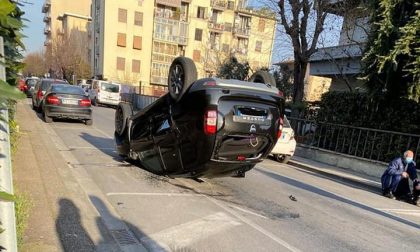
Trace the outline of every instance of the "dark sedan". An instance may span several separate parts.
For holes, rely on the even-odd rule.
[[[42,112],[41,111],[43,107],[43,103],[46,91],[53,84],[68,84],[67,82],[63,80],[51,79],[41,79],[36,83],[33,91],[32,100],[32,108],[38,112]]]
[[[274,78],[267,72],[259,71],[250,78],[248,82],[235,80],[228,80],[215,78],[197,79],[196,67],[191,59],[179,57],[172,63],[168,77],[169,93],[158,99],[145,108],[141,108],[138,96],[134,95],[119,104],[115,117],[115,137],[119,154],[140,161],[141,166],[157,174],[166,175],[173,177],[178,176],[197,177],[242,176],[270,153],[281,133],[283,123],[284,99],[275,86]]]
[[[53,118],[64,118],[82,120],[88,125],[92,125],[92,115],[91,102],[89,98],[81,87],[77,86],[73,86],[68,84],[52,84],[46,91],[42,109],[45,122],[49,123],[53,121]]]

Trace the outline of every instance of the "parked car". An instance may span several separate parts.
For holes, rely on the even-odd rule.
[[[30,77],[25,80],[25,91],[24,91],[27,97],[30,98],[33,96],[34,90],[36,84],[39,80],[39,78],[37,77]]]
[[[62,84],[52,83],[45,93],[45,100],[42,105],[43,107],[42,109],[45,122],[49,123],[53,121],[54,118],[64,118],[82,120],[84,121],[86,125],[92,125],[92,115],[91,102],[89,98],[81,87],[67,84]]]
[[[68,84],[67,82],[63,80],[49,79],[42,79],[36,83],[34,89],[32,99],[32,108],[38,112],[41,112],[45,93],[48,88],[54,83],[59,84]]]
[[[296,141],[294,137],[294,132],[288,120],[287,119],[286,114],[284,118],[284,123],[282,133],[271,153],[277,161],[281,162],[282,163],[287,163],[294,154],[296,147]]]
[[[92,85],[92,87],[89,91],[89,95],[91,99],[93,105],[100,105],[98,104],[104,105],[117,106],[121,99],[120,98],[120,94],[122,90],[121,88],[122,84],[108,81],[98,80],[93,80]]]
[[[168,83],[169,92],[141,110],[137,105],[138,95],[129,95],[118,105],[115,116],[115,139],[119,155],[140,161],[141,166],[154,173],[174,177],[178,176],[193,177],[243,176],[270,153],[281,133],[283,122],[284,99],[275,86],[275,79],[267,72],[259,71],[252,76],[249,82],[236,80],[229,80],[214,78],[197,79],[197,71],[194,63],[190,58],[178,57],[172,63],[169,70]]]

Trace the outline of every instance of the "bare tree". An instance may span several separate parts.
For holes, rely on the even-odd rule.
[[[87,59],[87,53],[86,46],[88,43],[87,36],[84,36],[79,32],[74,31],[69,34],[59,35],[53,38],[51,45],[46,52],[46,56],[50,71],[54,75],[53,77],[61,78],[71,80],[73,75],[75,75],[79,78],[91,78],[91,69]]]
[[[304,80],[310,56],[315,52],[318,40],[320,35],[324,29],[324,23],[328,14],[329,0],[288,0],[286,5],[284,0],[278,1],[280,21],[286,33],[290,38],[293,46],[294,62],[294,83],[293,102],[298,103],[302,102],[304,97]],[[308,25],[309,21],[314,24],[314,28],[312,30]]]
[[[40,77],[47,73],[48,72],[48,68],[47,63],[45,59],[45,52],[41,50],[39,51],[33,52],[26,55],[23,61],[25,65],[23,70],[23,74],[26,76],[36,76]]]

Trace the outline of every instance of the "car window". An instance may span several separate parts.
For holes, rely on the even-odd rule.
[[[112,92],[113,93],[118,93],[119,91],[119,87],[120,89],[119,85],[110,83],[102,83],[101,88],[102,91]]]
[[[284,116],[284,122],[283,127],[286,128],[291,128],[291,126],[286,116]]]
[[[37,81],[36,79],[29,79],[26,81],[26,85],[30,87],[36,86],[34,85],[38,82]]]
[[[84,90],[81,87],[68,85],[52,85],[51,90],[51,92],[58,93],[66,94],[83,95],[85,94]]]

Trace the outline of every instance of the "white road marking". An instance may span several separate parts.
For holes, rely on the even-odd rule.
[[[377,210],[382,211],[390,212],[398,214],[407,215],[416,216],[420,216],[420,210],[408,209],[385,209],[377,208]]]
[[[251,211],[249,210],[244,209],[233,205],[229,205],[229,206],[238,210],[249,214],[254,215],[258,217],[265,218],[263,219],[268,219],[267,217]]]
[[[103,135],[111,139],[114,139],[114,136],[109,135],[105,132],[101,130],[94,126],[92,128],[96,130]]]
[[[168,248],[176,250],[176,248],[186,248],[195,242],[209,237],[230,228],[241,225],[242,224],[225,213],[219,212],[214,214],[182,224],[174,226],[151,235],[140,240],[142,244],[151,251],[157,251],[168,250]]]
[[[105,195],[110,196],[118,196],[120,195],[125,196],[123,195],[130,196],[160,196],[179,197],[204,197],[204,195],[198,194],[179,193],[146,193],[128,192],[112,192]]]
[[[202,194],[198,192],[198,194],[202,195],[207,199],[237,218],[238,219],[245,223],[256,230],[269,238],[275,242],[293,252],[299,252],[301,251],[297,248],[289,244],[285,241],[266,230],[257,224],[254,223],[250,220],[238,214],[233,210],[223,204],[217,200],[206,195]],[[179,181],[182,183],[186,184],[188,187],[193,188],[193,186],[189,183],[185,181]]]

